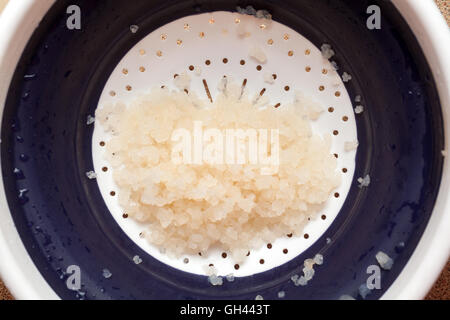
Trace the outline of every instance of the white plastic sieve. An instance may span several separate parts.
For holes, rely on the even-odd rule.
[[[304,237],[285,237],[252,252],[245,262],[236,267],[228,254],[226,258],[221,251],[212,250],[206,255],[187,255],[177,259],[170,258],[139,236],[146,226],[123,217],[123,211],[112,191],[117,192],[117,188],[113,181],[111,169],[104,172],[102,168],[111,166],[104,160],[105,149],[102,142],[108,143],[109,137],[96,122],[92,143],[93,162],[99,188],[109,210],[122,229],[133,241],[150,255],[166,264],[183,271],[205,275],[205,266],[213,264],[220,275],[233,274],[238,277],[252,275],[280,266],[299,255],[321,237],[334,220],[341,208],[349,191],[354,176],[356,150],[345,151],[344,143],[357,141],[357,132],[352,102],[341,79],[330,62],[323,58],[321,51],[297,32],[275,21],[270,22],[250,16],[226,12],[214,12],[186,17],[172,22],[149,34],[126,54],[117,66],[107,82],[100,99],[99,106],[116,101],[129,101],[138,93],[156,86],[165,86],[174,90],[173,80],[175,74],[188,73],[192,79],[190,90],[194,90],[198,96],[207,99],[203,79],[207,84],[213,99],[217,94],[219,81],[225,75],[238,82],[247,79],[246,90],[254,95],[264,90],[273,105],[292,102],[297,89],[312,97],[325,107],[325,112],[312,124],[314,132],[323,135],[332,134],[332,151],[338,158],[338,168],[342,173],[342,184],[335,191],[315,221],[310,221],[304,230]],[[250,49],[256,46],[267,55],[267,63],[261,64],[249,56]],[[272,85],[264,81],[267,74],[277,76]],[[141,32],[134,25],[129,32]]]

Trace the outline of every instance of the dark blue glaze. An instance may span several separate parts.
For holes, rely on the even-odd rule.
[[[378,1],[356,0],[335,1],[323,0],[252,1],[214,1],[134,0],[132,5],[124,0],[92,1],[85,0],[67,1],[59,0],[39,26],[29,43],[16,70],[9,92],[2,123],[1,136],[2,173],[10,210],[21,237],[36,266],[57,294],[63,299],[221,299],[225,298],[252,299],[259,293],[267,299],[275,299],[280,290],[286,291],[286,299],[334,299],[345,293],[356,296],[358,287],[367,280],[366,267],[376,263],[374,255],[381,249],[395,259],[393,270],[382,273],[382,289],[373,291],[367,298],[376,300],[385,292],[403,269],[421,237],[431,214],[440,184],[442,165],[441,151],[444,145],[442,117],[434,80],[416,40],[394,7],[386,1],[377,2],[382,9],[382,30],[371,31],[366,28],[366,7]],[[85,178],[85,172],[92,170],[91,139],[93,127],[86,126],[86,116],[94,113],[101,92],[110,74],[126,52],[148,33],[171,20],[196,13],[220,10],[234,11],[237,5],[245,6],[250,4],[259,9],[268,9],[276,20],[297,30],[319,47],[326,41],[335,48],[337,64],[354,77],[346,86],[351,96],[361,95],[367,112],[356,117],[360,144],[357,156],[356,178],[370,173],[372,182],[368,189],[359,189],[355,182],[338,217],[322,238],[303,254],[283,266],[255,276],[238,279],[219,288],[210,286],[206,278],[177,271],[157,261],[138,248],[121,230],[108,212],[95,182]],[[307,287],[294,287],[289,276],[300,272],[303,261],[314,256],[318,251],[324,255],[325,261]],[[65,26],[65,10],[69,4],[78,4],[82,10],[82,31],[69,31]],[[82,272],[82,290],[78,293],[67,290],[65,270],[70,265],[80,265]],[[106,268],[112,272],[111,279],[104,279],[101,271]],[[140,25],[139,32],[133,35],[128,28],[134,24]],[[138,254],[144,261],[136,266],[131,259]],[[332,238],[331,244],[326,245],[326,238]]]

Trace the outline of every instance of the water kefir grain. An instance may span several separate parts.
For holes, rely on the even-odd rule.
[[[113,173],[120,205],[129,217],[146,225],[145,237],[153,244],[174,257],[206,251],[213,246],[229,253],[236,264],[245,260],[247,252],[261,247],[291,233],[302,235],[302,231],[309,218],[314,218],[340,182],[336,159],[330,152],[331,136],[322,137],[311,132],[310,120],[317,119],[324,108],[298,92],[294,102],[277,109],[271,107],[261,108],[253,104],[254,98],[244,94],[241,98],[241,86],[228,84],[226,94],[218,94],[212,106],[190,93],[170,91],[166,89],[155,89],[138,97],[128,105],[122,103],[110,104],[97,108],[96,117],[107,132],[115,132],[106,147],[105,156]],[[214,128],[225,132],[225,129],[279,129],[279,168],[272,175],[262,174],[261,165],[248,163],[235,165],[199,164],[176,164],[172,159],[173,142],[172,135],[175,129],[183,128],[192,133],[195,120],[202,121],[203,129]]]

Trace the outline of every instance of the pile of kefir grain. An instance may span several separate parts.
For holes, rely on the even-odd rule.
[[[187,254],[207,253],[212,247],[229,252],[236,262],[243,261],[249,252],[288,234],[300,234],[309,217],[314,218],[340,183],[336,159],[330,152],[331,136],[320,137],[312,132],[311,122],[319,117],[324,108],[299,92],[292,104],[284,104],[274,107],[257,95],[253,98],[242,92],[242,87],[229,82],[221,85],[221,93],[210,103],[182,90],[156,89],[136,97],[130,104],[116,103],[99,107],[96,113],[97,122],[112,136],[106,144],[106,158],[112,170],[120,205],[129,217],[143,223],[145,227],[144,235],[149,242],[175,257]],[[231,143],[232,133],[249,133]],[[236,156],[238,145],[245,156]]]

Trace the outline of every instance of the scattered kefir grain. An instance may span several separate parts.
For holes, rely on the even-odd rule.
[[[250,6],[245,7],[247,8],[236,7],[237,12],[241,14],[248,15],[256,15],[256,9],[252,6],[248,5]]]
[[[359,145],[359,142],[357,141],[346,141],[344,144],[344,150],[347,152],[349,152],[357,149]]]
[[[324,257],[320,254],[316,254],[314,258],[314,260],[315,264],[320,265],[322,265],[324,260]]]
[[[304,276],[302,277],[304,277],[306,281],[308,281],[312,280],[313,277],[315,273],[315,270],[313,268],[309,268],[305,267],[303,269]]]
[[[92,180],[97,178],[97,174],[93,171],[88,171],[90,172],[86,172],[86,175],[88,179]]]
[[[392,267],[394,262],[392,258],[391,258],[385,253],[381,251],[379,251],[375,256],[377,261],[382,269],[387,270],[391,270]]]
[[[356,299],[349,295],[343,295],[339,297],[339,300],[356,300]]]
[[[255,300],[259,301],[258,300],[260,301],[265,299],[260,295],[257,295],[255,298]]]
[[[88,115],[87,118],[86,124],[89,125],[93,124],[95,122],[95,118],[90,115]]]
[[[361,105],[357,105],[354,110],[355,112],[355,114],[360,114],[364,112],[364,107]]]
[[[304,262],[304,266],[302,270],[303,274],[302,276],[295,275],[291,277],[291,279],[296,286],[305,286],[309,283],[308,282],[312,280],[315,274],[314,265],[322,265],[323,263],[323,256],[320,254],[316,254],[314,258],[315,259],[306,259]]]
[[[15,176],[18,180],[22,180],[24,178],[24,174],[23,174],[22,170],[18,169],[19,168],[14,168],[13,172]]]
[[[304,276],[302,276],[298,279],[297,286],[299,285],[300,286],[306,286],[309,280]]]
[[[118,202],[129,217],[146,225],[145,238],[172,257],[207,252],[210,247],[217,245],[237,263],[244,261],[248,251],[262,247],[295,230],[302,230],[310,217],[318,214],[334,189],[339,186],[341,177],[336,168],[337,161],[330,151],[331,137],[313,134],[309,119],[316,119],[323,108],[305,96],[297,94],[294,103],[286,104],[279,108],[258,108],[243,91],[240,84],[227,83],[211,105],[183,92],[171,92],[167,89],[155,89],[139,96],[128,105],[121,103],[112,103],[98,108],[96,116],[105,131],[114,133],[106,148],[105,156],[110,165],[117,188]],[[212,128],[221,132],[231,128],[246,130],[253,129],[279,130],[279,166],[273,172],[262,174],[262,164],[250,164],[247,158],[244,164],[203,164],[175,163],[172,157],[175,144],[171,136],[176,129],[185,129],[192,134],[195,121],[202,121],[202,129]],[[187,86],[187,81],[182,81],[181,89]],[[184,78],[181,74],[174,81]]]
[[[272,16],[269,11],[265,10],[257,10],[252,6],[250,5],[245,8],[237,7],[236,6],[236,11],[241,14],[246,15],[250,15],[255,17],[259,19],[263,19],[270,20],[272,19]]]
[[[294,275],[291,277],[291,281],[295,284],[293,285],[298,286],[302,285],[303,286],[307,284],[307,282],[303,276],[300,277],[299,275]]]
[[[358,178],[359,188],[368,187],[370,185],[371,181],[371,179],[369,175],[367,175],[363,178]]]
[[[264,81],[269,84],[273,84],[275,81],[273,74],[267,73],[265,73],[264,76]]]
[[[272,19],[272,15],[266,10],[258,10],[255,15],[256,18],[261,19],[271,20]]]
[[[20,201],[24,201],[26,202],[28,201],[28,197],[27,199],[26,194],[30,191],[27,189],[20,189],[18,193],[18,197]]]
[[[359,294],[363,299],[367,299],[365,298],[371,293],[371,289],[368,288],[366,283],[362,284],[358,289]]]
[[[266,54],[258,47],[254,46],[250,49],[249,56],[254,59],[258,62],[260,63],[264,63],[267,61],[267,57]]]
[[[185,90],[189,90],[190,88],[191,81],[191,77],[185,73],[178,75],[174,78],[174,85],[181,91]]]
[[[136,25],[132,25],[130,26],[130,30],[133,34],[137,33],[137,32],[139,29],[140,28]]]
[[[352,76],[346,72],[344,72],[342,76],[343,83],[344,82],[350,82],[348,81],[352,80]]]
[[[299,105],[303,105],[310,120],[317,120],[324,111],[325,110],[321,105],[305,96],[303,93],[297,90],[295,94],[294,102]]]
[[[334,70],[337,71],[339,70],[339,67],[337,63],[338,62],[332,61],[330,62]]]
[[[235,22],[237,26],[236,31],[238,36],[242,38],[250,37],[251,33],[250,31],[254,30],[255,26],[261,30],[265,30],[271,27],[272,21],[272,15],[268,11],[264,10],[256,10],[251,6],[247,6],[247,8],[243,8],[237,7],[237,11],[242,15],[236,15]],[[251,15],[253,17],[247,17]]]
[[[278,297],[278,298],[282,299],[285,298],[285,292],[283,291],[281,291],[277,293]]]
[[[331,238],[326,238],[326,244],[330,244],[332,242]]]
[[[137,265],[141,264],[143,260],[137,255],[133,257],[133,262]]]
[[[315,263],[316,262],[312,259],[306,259],[304,262],[304,267],[308,269],[313,269],[313,267]]]
[[[229,282],[234,282],[235,280],[235,276],[233,274],[229,274],[226,276],[226,280]]]
[[[324,44],[321,46],[321,50],[323,58],[328,60],[335,55],[335,53],[330,44]]]
[[[212,275],[208,277],[208,280],[211,285],[215,286],[219,286],[223,285],[223,278],[219,276],[215,275]]]
[[[107,269],[103,269],[102,274],[105,279],[108,279],[112,277],[112,273]]]
[[[362,99],[360,95],[356,95],[358,96],[355,96],[354,101],[358,103],[359,103],[363,100]]]

